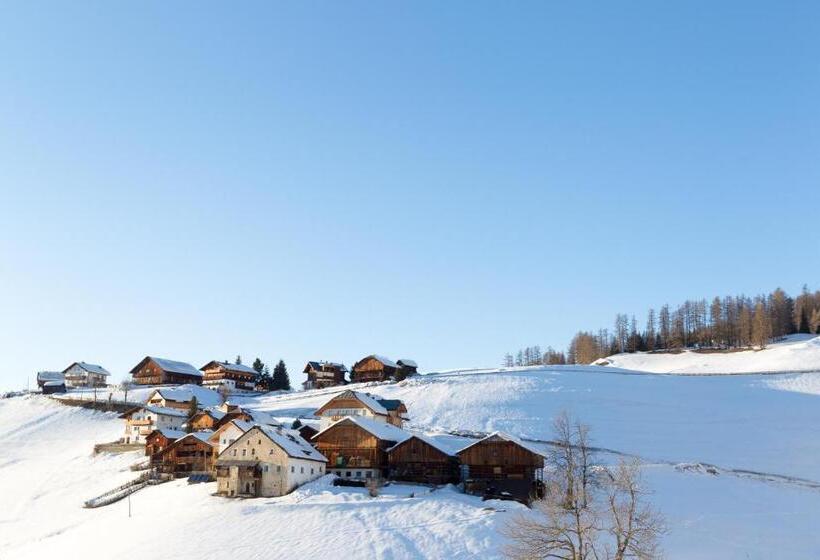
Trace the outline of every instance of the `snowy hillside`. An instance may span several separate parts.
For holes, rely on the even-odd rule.
[[[722,353],[697,352],[688,350],[680,353],[631,353],[618,354],[599,360],[597,364],[637,371],[656,373],[683,374],[724,374],[790,372],[820,372],[820,336],[808,335],[791,335],[782,341],[774,343],[759,351],[751,350]]]
[[[810,385],[815,375],[691,377],[645,375],[592,366],[455,372],[416,377],[401,383],[346,386],[391,398],[402,398],[408,406],[411,429],[425,432],[453,449],[470,442],[469,435],[501,429],[532,440],[550,439],[550,419],[561,410],[570,410],[592,426],[595,445],[605,449],[599,460],[612,463],[620,453],[636,454],[645,461],[644,474],[655,492],[653,502],[665,513],[671,530],[663,541],[668,559],[728,559],[813,558],[820,545],[816,532],[820,515],[820,396],[800,393],[778,383]],[[81,507],[83,501],[136,475],[126,467],[138,458],[133,454],[91,456],[92,443],[116,438],[122,423],[113,415],[58,405],[41,396],[0,400],[0,442],[4,450],[0,464],[0,493],[13,507],[0,509],[0,557],[47,558],[73,551],[87,559],[111,557],[134,559],[159,556],[188,559],[287,558],[328,555],[350,558],[499,558],[503,540],[497,531],[512,514],[526,509],[510,502],[485,502],[448,488],[433,491],[406,485],[391,485],[376,499],[359,489],[331,487],[325,479],[306,485],[287,497],[234,500],[212,497],[215,484],[189,485],[183,480],[144,489],[132,496],[132,517],[126,501],[90,511]],[[309,414],[341,388],[240,399],[242,406],[270,411],[283,420]]]

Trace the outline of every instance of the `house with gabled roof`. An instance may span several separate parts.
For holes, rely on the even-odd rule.
[[[308,361],[302,372],[307,375],[307,379],[302,385],[305,390],[316,389],[342,385],[346,383],[345,377],[347,370],[344,364],[324,361]]]
[[[387,449],[390,479],[425,484],[443,484],[456,483],[460,480],[459,460],[453,450],[431,438],[420,434],[413,434],[412,436]]]
[[[53,371],[38,371],[36,377],[37,384],[40,389],[45,389],[48,383],[50,387],[57,385],[61,385],[65,386],[65,378],[63,372]]]
[[[517,500],[528,503],[542,491],[544,455],[539,449],[511,435],[501,432],[493,432],[487,436],[468,445],[457,452],[462,468],[462,475],[466,492],[479,495],[498,497],[508,496]]]
[[[131,408],[119,416],[125,420],[125,432],[121,440],[124,443],[144,444],[147,436],[155,430],[169,429],[181,431],[188,418],[187,412],[179,408],[149,405],[147,404]]]
[[[389,464],[386,450],[409,438],[411,434],[392,424],[369,417],[355,415],[343,417],[315,435],[312,440],[318,450],[328,458],[327,471],[345,479],[361,480],[382,479],[387,476]]]
[[[213,360],[200,368],[203,373],[203,386],[214,390],[218,390],[222,387],[226,387],[230,392],[235,393],[250,392],[255,391],[257,372],[250,367],[243,364],[235,364],[224,361]]]
[[[399,369],[399,365],[389,358],[375,354],[371,354],[363,358],[354,364],[350,375],[352,383],[371,382],[377,382],[386,381],[394,378]]]
[[[402,427],[404,421],[407,417],[407,408],[401,400],[395,399],[382,399],[368,393],[350,390],[346,390],[334,396],[313,413],[320,418],[320,430],[347,416],[360,416],[370,418]]]
[[[100,365],[92,364],[81,361],[75,362],[63,370],[66,386],[71,387],[103,387],[107,385],[107,378],[111,375],[108,371]]]
[[[227,447],[231,445],[243,434],[256,425],[255,423],[239,419],[233,419],[219,425],[213,432],[209,439],[210,443],[217,449],[217,455],[221,454]]]
[[[203,374],[189,363],[150,356],[146,356],[130,371],[134,383],[140,385],[185,384],[201,385]]]
[[[216,462],[217,491],[219,495],[230,497],[271,497],[284,495],[301,485],[324,475],[327,459],[295,431],[277,427],[256,425],[244,433],[221,453]]]
[[[154,463],[154,457],[166,447],[178,439],[185,436],[188,432],[181,430],[166,428],[154,430],[145,437],[145,453]]]
[[[169,444],[152,457],[152,462],[160,472],[173,475],[177,477],[196,475],[213,475],[214,463],[216,456],[215,450],[209,440],[213,432],[209,431],[187,433]]]
[[[160,387],[151,392],[149,396],[146,400],[146,404],[154,406],[177,408],[185,410],[189,409],[191,401],[196,398],[198,408],[215,407],[219,405],[221,400],[220,396],[214,392],[197,385],[187,384],[176,387]]]

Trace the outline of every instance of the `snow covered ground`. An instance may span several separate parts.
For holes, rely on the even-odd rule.
[[[667,559],[728,559],[815,558],[820,547],[820,414],[820,396],[785,389],[777,384],[805,385],[812,375],[684,377],[647,375],[594,366],[454,372],[416,377],[401,383],[346,386],[407,402],[411,426],[456,449],[469,440],[466,433],[501,429],[532,440],[549,440],[551,418],[561,410],[570,410],[592,426],[595,445],[614,451],[600,453],[601,461],[614,461],[618,452],[637,455],[645,460],[644,474],[654,491],[653,502],[666,516],[671,530],[664,540]],[[138,458],[135,454],[91,456],[93,442],[114,440],[122,429],[115,415],[59,405],[39,396],[0,400],[0,494],[11,507],[0,508],[0,558],[43,558],[73,552],[85,558],[141,558],[157,556],[180,558],[295,558],[319,553],[350,558],[500,558],[503,541],[497,530],[523,506],[506,502],[483,502],[449,487],[435,491],[407,485],[392,485],[375,499],[359,488],[332,488],[324,478],[280,499],[233,500],[211,497],[215,484],[191,485],[182,480],[145,489],[133,495],[129,519],[127,501],[92,510],[82,509],[82,502],[137,475],[126,468]],[[310,414],[340,388],[309,392],[235,399],[245,406],[270,411],[283,421]]]
[[[789,335],[785,340],[768,345],[765,349],[722,353],[708,353],[685,351],[677,354],[665,353],[627,353],[610,356],[596,362],[603,365],[643,372],[679,374],[722,374],[820,371],[820,335]]]

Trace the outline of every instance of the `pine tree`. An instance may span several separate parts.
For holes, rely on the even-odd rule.
[[[280,359],[274,368],[272,382],[273,390],[290,390],[291,388],[288,373],[284,361]]]
[[[272,379],[268,366],[264,364],[262,373],[259,376],[258,384],[266,391],[271,391],[273,386]]]
[[[188,408],[187,415],[186,431],[189,433],[193,431],[193,427],[191,423],[192,418],[197,414],[198,410],[198,402],[196,396],[193,396]]]

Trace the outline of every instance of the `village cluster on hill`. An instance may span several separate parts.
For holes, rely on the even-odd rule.
[[[336,484],[377,487],[391,480],[433,485],[463,483],[464,491],[478,495],[517,499],[526,503],[540,494],[544,456],[537,450],[511,436],[497,432],[457,450],[447,448],[432,438],[406,430],[404,424],[409,418],[406,403],[359,391],[341,389],[310,416],[298,418],[287,426],[269,414],[230,403],[230,397],[255,391],[253,368],[213,360],[198,370],[188,363],[146,356],[131,371],[133,384],[153,388],[146,399],[121,413],[125,428],[119,441],[107,450],[145,450],[146,466],[155,480],[186,477],[192,482],[217,480],[216,494],[227,497],[268,497],[284,495],[307,482],[325,475],[334,475]],[[417,372],[417,365],[411,360],[393,361],[378,355],[370,355],[357,362],[350,373],[350,382],[379,382],[400,380]],[[345,385],[347,368],[341,363],[311,361],[305,365],[305,391]],[[101,367],[79,362],[65,371],[85,371],[85,379],[71,378],[72,386],[103,386],[107,372]],[[41,383],[45,393],[52,383],[63,381],[44,375]]]

